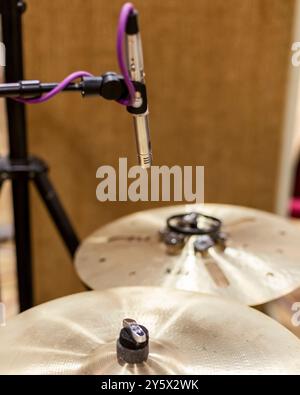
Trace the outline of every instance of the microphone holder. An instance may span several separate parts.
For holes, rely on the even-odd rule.
[[[129,92],[123,77],[114,72],[108,72],[98,77],[91,76],[86,76],[82,78],[81,82],[77,83],[69,83],[61,92],[80,92],[83,98],[93,96],[99,96],[111,101],[119,101],[127,98]],[[38,80],[20,80],[22,81],[11,83],[0,83],[0,97],[15,99],[21,98],[34,99],[41,97],[41,95],[49,92],[58,86],[58,83],[42,83]],[[140,107],[127,106],[127,111],[132,114],[143,114],[147,108],[147,97],[145,84],[136,81],[132,81],[135,88],[135,91],[140,93],[141,101]]]
[[[26,5],[23,0],[0,0],[0,11],[2,18],[3,39],[6,49],[7,65],[5,69],[5,81],[20,81],[0,84],[0,96],[9,98],[6,102],[9,139],[9,156],[0,158],[0,192],[3,184],[7,179],[12,182],[15,239],[20,312],[33,306],[33,285],[30,214],[29,189],[29,182],[33,181],[63,241],[72,258],[79,244],[79,239],[63,207],[52,183],[48,175],[49,169],[44,160],[29,154],[28,150],[26,116],[24,104],[12,99],[17,97],[34,98],[50,91],[58,85],[54,83],[42,83],[36,80],[23,81],[22,13],[26,10]],[[122,76],[112,72],[108,72],[99,77],[84,77],[81,82],[69,84],[64,90],[70,92],[81,92],[83,97],[97,95],[109,100],[120,100],[128,95],[128,90]],[[133,82],[135,88],[143,98],[143,105],[138,108],[127,106],[128,113],[141,114],[147,107],[145,85],[138,82]]]

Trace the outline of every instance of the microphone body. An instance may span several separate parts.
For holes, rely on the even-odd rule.
[[[152,152],[150,138],[147,98],[145,83],[145,78],[143,56],[142,46],[137,19],[137,12],[135,11],[129,16],[126,28],[126,51],[127,65],[131,79],[136,87],[135,99],[131,106],[127,110],[133,115],[135,132],[139,164],[144,168],[149,168],[152,163]]]

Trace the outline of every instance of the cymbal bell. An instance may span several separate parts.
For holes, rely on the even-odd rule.
[[[274,321],[258,311],[224,298],[183,291],[151,287],[132,287],[80,293],[49,302],[26,311],[7,323],[7,327],[0,328],[0,374],[207,374],[300,374],[300,342],[294,335]],[[124,318],[132,318],[149,330],[150,351],[147,361],[140,364],[119,363],[116,353],[116,343]]]
[[[278,298],[300,287],[300,248],[299,243],[300,229],[284,218],[254,209],[228,205],[206,204],[202,205],[181,205],[139,212],[119,219],[101,228],[86,239],[78,249],[75,259],[75,268],[80,279],[91,289],[100,290],[108,287],[127,286],[162,286],[229,297],[248,305],[259,305]],[[167,219],[175,214],[199,212],[222,220],[222,230],[226,235],[225,246],[213,245],[208,248],[206,254],[195,254],[196,235],[184,240],[176,240],[174,249],[172,236],[170,242],[172,250],[159,238],[159,232],[165,229]],[[208,241],[202,237],[199,248]]]

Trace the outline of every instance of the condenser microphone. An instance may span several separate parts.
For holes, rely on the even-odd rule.
[[[126,51],[127,65],[130,77],[135,87],[135,97],[130,107],[128,107],[128,111],[133,115],[139,163],[143,168],[149,168],[152,163],[152,152],[150,138],[148,115],[147,95],[146,90],[142,46],[138,23],[138,14],[136,10],[133,10],[128,17],[126,28]]]

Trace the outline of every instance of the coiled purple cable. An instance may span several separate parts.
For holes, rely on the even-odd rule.
[[[124,80],[129,92],[129,97],[126,99],[119,100],[118,103],[128,106],[133,102],[135,95],[135,89],[130,77],[127,67],[123,49],[127,22],[128,18],[130,14],[134,9],[133,3],[125,3],[122,8],[120,14],[117,33],[117,57],[120,70],[124,78]],[[73,73],[68,76],[53,89],[40,97],[36,98],[14,98],[15,101],[26,104],[39,104],[47,101],[51,99],[58,94],[68,85],[75,80],[82,77],[87,76],[93,77],[91,73],[84,71],[78,71]]]

